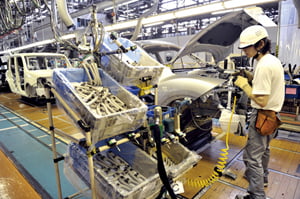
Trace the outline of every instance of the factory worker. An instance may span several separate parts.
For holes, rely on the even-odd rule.
[[[248,195],[237,195],[235,199],[264,199],[267,197],[263,188],[268,186],[268,165],[270,153],[269,144],[276,134],[278,126],[280,125],[279,115],[278,115],[283,105],[285,93],[284,72],[280,60],[271,54],[270,55],[271,42],[268,38],[268,33],[265,28],[259,25],[254,25],[243,30],[240,36],[240,41],[239,48],[243,50],[245,54],[248,58],[253,58],[253,68],[254,66],[253,80],[251,80],[252,86],[249,83],[248,78],[238,76],[234,84],[242,89],[251,100],[251,106],[253,110],[250,118],[248,132],[248,139],[243,154],[243,160],[246,168],[244,177],[248,180],[249,184],[247,191]],[[266,126],[263,121],[268,121]],[[268,117],[271,120],[264,120]]]

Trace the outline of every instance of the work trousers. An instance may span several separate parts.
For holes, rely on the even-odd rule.
[[[274,137],[277,132],[267,136],[263,136],[258,132],[257,132],[255,128],[255,124],[257,116],[257,110],[253,108],[253,111],[250,117],[248,132],[248,139],[243,154],[243,160],[246,167],[245,175],[249,182],[249,186],[247,190],[250,195],[250,199],[265,199],[266,197],[264,190],[264,178],[267,179],[268,175],[268,166],[270,154],[269,143]]]

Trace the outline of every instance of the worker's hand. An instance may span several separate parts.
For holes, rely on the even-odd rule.
[[[252,82],[253,78],[253,76],[252,72],[251,72],[247,70],[242,69],[242,70],[237,71],[231,74],[233,76],[240,76],[238,75],[245,77],[247,77],[249,83]]]
[[[242,89],[247,85],[248,85],[248,79],[244,77],[240,76],[238,76],[236,82],[235,80],[234,84]]]
[[[236,82],[235,80],[234,84],[242,89],[247,95],[249,97],[252,99],[251,97],[252,95],[251,96],[252,92],[252,87],[249,85],[248,80],[247,78],[240,76],[238,76]]]

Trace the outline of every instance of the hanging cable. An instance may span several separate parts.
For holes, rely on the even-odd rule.
[[[98,52],[100,47],[103,42],[104,36],[104,28],[103,24],[98,22],[97,20],[96,13],[96,6],[93,6],[92,16],[92,20],[91,21],[83,32],[83,34],[77,35],[77,40],[79,41],[74,42],[60,39],[60,38],[62,34],[57,27],[54,19],[56,18],[56,13],[52,11],[55,10],[55,3],[53,0],[51,4],[51,9],[47,2],[45,0],[45,4],[47,8],[50,13],[51,28],[55,39],[60,43],[64,45],[68,46],[76,50],[81,53],[85,54],[90,53],[94,53]],[[87,35],[92,35],[93,43],[93,49],[89,48],[91,47],[86,46],[85,41]]]
[[[165,168],[163,160],[161,148],[161,131],[159,125],[155,125],[150,128],[152,129],[155,140],[156,146],[157,162],[157,166],[159,174],[160,177],[165,187],[172,199],[176,199],[177,198],[170,184]]]
[[[1,1],[0,2],[0,36],[5,36],[18,29],[22,27],[26,20],[26,16],[32,15],[32,14],[36,8],[40,10],[41,4],[40,0],[26,0],[28,1],[22,0],[3,0]]]
[[[82,67],[85,71],[88,77],[89,81],[90,84],[96,86],[101,86],[102,84],[101,78],[99,72],[99,68],[98,70],[97,62],[96,64],[94,58],[92,54],[89,54],[84,57],[79,66],[80,67]]]
[[[201,180],[199,179],[194,179],[188,178],[184,179],[187,185],[194,186],[192,187],[202,188],[210,185],[217,181],[222,175],[223,172],[227,162],[228,157],[229,143],[229,134],[231,126],[232,118],[235,111],[236,101],[236,96],[234,97],[234,101],[231,113],[228,126],[227,125],[226,138],[225,144],[226,142],[226,148],[222,149],[221,150],[220,157],[217,159],[219,160],[217,163],[211,176],[206,179]]]

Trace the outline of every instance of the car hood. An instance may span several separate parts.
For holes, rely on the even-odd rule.
[[[161,40],[138,40],[133,42],[142,48],[147,52],[155,52],[171,50],[174,51],[178,51],[182,48],[181,47],[173,43]]]
[[[246,8],[242,10],[231,13],[224,16],[201,31],[197,34],[192,37],[181,49],[174,58],[170,62],[172,65],[178,59],[186,55],[197,52],[210,52],[214,58],[215,61],[218,62],[223,60],[232,52],[233,44],[237,41],[242,30],[249,26],[256,24],[260,24],[264,26],[276,26],[276,24],[269,18],[265,15],[260,7],[252,7],[250,8]]]

